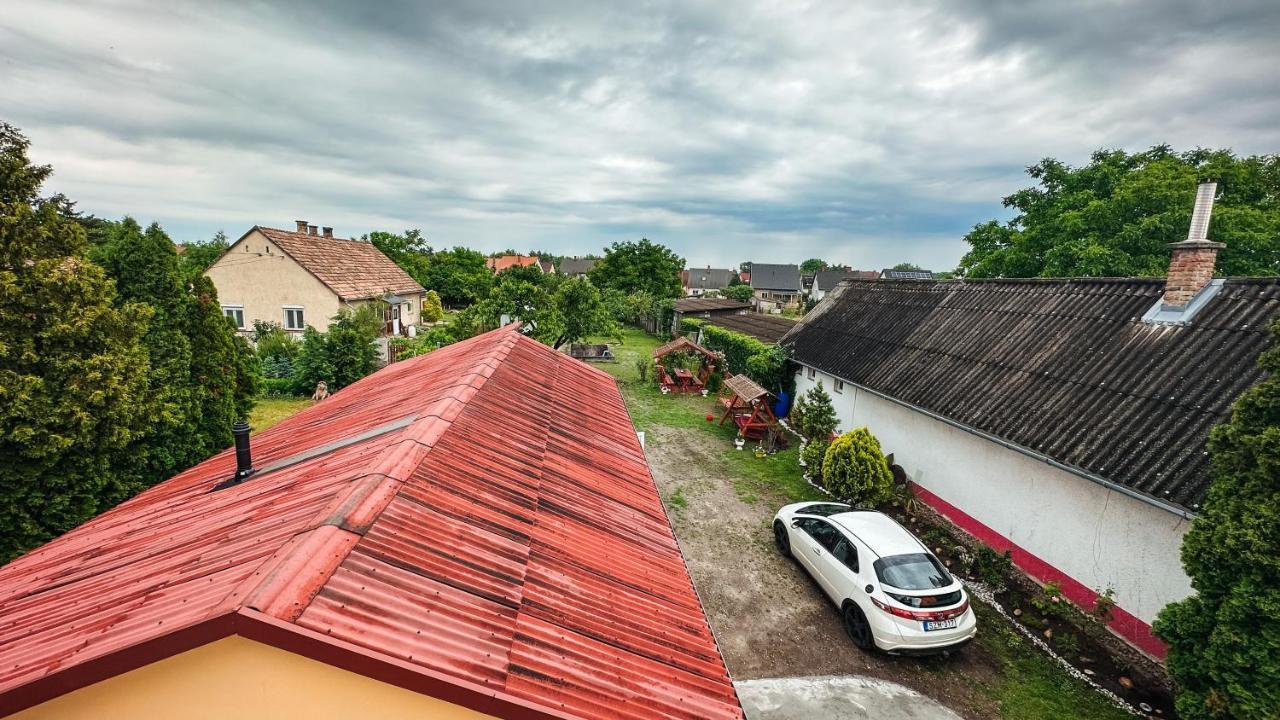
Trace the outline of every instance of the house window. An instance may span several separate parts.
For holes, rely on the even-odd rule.
[[[816,377],[816,372],[814,368],[810,367],[807,370],[807,375],[808,379],[812,380]]]
[[[237,329],[244,329],[244,315],[242,306],[237,306],[223,305],[222,310],[224,316],[231,318],[234,324]]]
[[[845,385],[844,381],[837,379],[835,379],[833,383],[833,388],[836,393],[842,393]]]
[[[303,308],[300,306],[284,306],[284,328],[288,330],[302,330],[305,326]]]

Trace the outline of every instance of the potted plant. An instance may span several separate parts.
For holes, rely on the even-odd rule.
[[[745,437],[740,434],[734,438],[735,450],[743,450],[745,445]]]
[[[765,449],[762,445],[758,445],[753,449],[754,456],[758,459],[763,459],[766,455]]]
[[[704,387],[701,391],[701,396],[704,397],[704,398],[708,396],[708,389]]]

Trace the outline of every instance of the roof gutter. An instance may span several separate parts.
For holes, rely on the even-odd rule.
[[[1054,467],[1188,520],[1194,519],[1196,514],[1183,507],[1164,501],[1071,465],[1062,462],[1042,453],[1004,439],[992,434],[964,424],[948,417],[894,397],[821,369],[815,368],[861,390],[931,418],[1042,462]]]

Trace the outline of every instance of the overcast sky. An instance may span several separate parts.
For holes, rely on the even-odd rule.
[[[1046,155],[1081,164],[1096,147],[1229,147],[1246,154],[1280,152],[1280,2],[1095,2],[1069,10],[1064,2],[617,3],[496,1],[422,2],[106,3],[3,0],[0,6],[0,117],[28,133],[36,160],[54,165],[53,186],[96,215],[160,221],[179,242],[207,238],[221,228],[234,238],[254,224],[289,228],[298,217],[347,235],[420,227],[433,245],[587,253],[617,240],[645,237],[671,245],[693,265],[791,261],[817,256],[867,269],[909,260],[936,269],[952,268],[966,249],[960,237],[975,223],[1005,215],[999,198],[1029,182],[1022,170]]]

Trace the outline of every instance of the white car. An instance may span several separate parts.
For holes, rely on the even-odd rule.
[[[807,570],[841,611],[848,636],[864,651],[876,648],[896,654],[929,654],[955,649],[973,639],[977,631],[976,619],[964,588],[917,538],[887,515],[831,502],[807,502],[785,506],[777,513],[773,525],[775,541],[782,555],[794,557]]]

